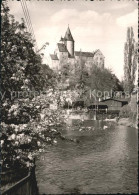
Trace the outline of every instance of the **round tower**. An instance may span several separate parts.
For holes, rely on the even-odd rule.
[[[74,40],[72,36],[71,32],[69,28],[69,25],[64,38],[66,46],[68,51],[72,58],[74,55]]]
[[[67,49],[70,55],[73,56],[74,56],[74,41],[68,41],[67,39],[66,43]]]

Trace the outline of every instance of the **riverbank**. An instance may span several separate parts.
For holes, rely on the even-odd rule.
[[[127,127],[131,127],[138,128],[137,125],[137,121],[134,121],[129,118],[120,118],[118,122],[118,125],[126,126]]]

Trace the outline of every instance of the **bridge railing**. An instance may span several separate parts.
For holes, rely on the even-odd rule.
[[[27,176],[17,182],[12,186],[8,189],[2,192],[1,191],[1,195],[38,195],[38,191],[36,179],[35,172],[35,165],[29,172]]]

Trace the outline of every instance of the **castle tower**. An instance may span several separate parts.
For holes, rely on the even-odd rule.
[[[74,54],[74,40],[71,33],[69,26],[68,27],[68,28],[65,34],[65,37],[64,38],[67,49],[69,53],[73,58]]]

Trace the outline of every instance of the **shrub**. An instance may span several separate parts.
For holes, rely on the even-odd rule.
[[[52,93],[48,92],[48,87],[49,89],[54,78],[51,78],[51,73],[49,68],[45,67],[45,74],[42,74],[42,61],[40,55],[34,51],[34,44],[30,34],[26,32],[26,28],[24,22],[20,23],[15,21],[14,16],[9,14],[9,8],[2,3],[2,22],[1,29],[2,27],[1,46],[1,94],[3,95],[1,103],[1,110],[2,114],[1,121],[1,134],[0,138],[1,144],[1,159],[2,171],[7,171],[16,169],[16,167],[23,168],[29,168],[33,166],[33,158],[37,151],[42,151],[47,143],[57,143],[56,139],[60,134],[57,130],[59,124],[61,124],[61,110],[52,111],[47,106],[50,100],[55,101],[59,99],[59,93]],[[39,92],[40,90],[44,89],[44,85],[48,93],[47,95],[35,94],[30,96],[30,94],[26,96],[20,94],[28,94],[28,92]],[[11,96],[12,92],[14,92],[14,97]],[[15,96],[19,91],[20,95]],[[48,69],[50,73],[48,75],[47,72]]]
[[[121,117],[126,118],[130,117],[131,113],[131,109],[129,105],[126,105],[122,107],[119,114],[120,116]]]

